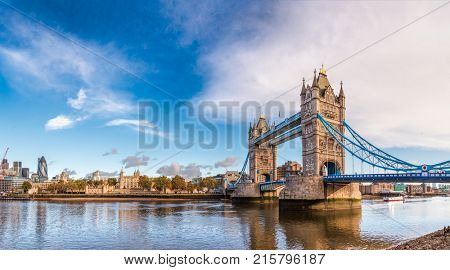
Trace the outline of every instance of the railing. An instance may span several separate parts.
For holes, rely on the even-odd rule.
[[[298,126],[286,132],[275,138],[271,141],[270,142],[271,145],[276,145],[281,144],[285,142],[301,136],[302,135],[302,131],[301,126]]]
[[[281,130],[292,123],[300,119],[301,119],[301,112],[299,112],[295,114],[284,120],[280,123],[276,125],[268,131],[253,140],[253,143],[257,143],[266,138]]]
[[[408,173],[376,174],[366,174],[344,175],[333,175],[325,176],[324,179],[325,182],[388,182],[400,182],[423,183],[450,183],[450,173],[435,173],[423,172],[421,173]]]
[[[276,190],[276,189],[285,185],[285,181],[284,180],[280,180],[280,181],[269,182],[261,183],[260,186],[260,191],[271,191]]]

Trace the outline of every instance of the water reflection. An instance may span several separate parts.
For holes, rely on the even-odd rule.
[[[436,230],[447,224],[450,219],[450,198],[432,198],[411,201],[403,204],[388,204],[380,202],[364,202],[362,209],[331,212],[279,211],[277,204],[253,205],[233,205],[227,202],[185,202],[73,202],[69,203],[55,202],[36,202],[0,201],[0,248],[5,249],[380,249],[410,238]]]

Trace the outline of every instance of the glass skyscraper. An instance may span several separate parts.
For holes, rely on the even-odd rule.
[[[39,181],[43,181],[48,180],[48,169],[46,160],[44,156],[40,157],[42,158],[38,158],[38,168],[37,170]]]

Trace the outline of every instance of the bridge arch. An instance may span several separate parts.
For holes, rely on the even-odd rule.
[[[263,174],[262,174],[264,178],[264,182],[271,182],[271,177],[269,173],[265,173]]]
[[[334,161],[325,161],[324,163],[323,161],[320,171],[320,176],[339,175],[342,173],[342,169],[338,162]]]

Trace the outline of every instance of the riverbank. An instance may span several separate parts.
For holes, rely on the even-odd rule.
[[[229,198],[225,195],[217,194],[35,194],[37,195],[21,196],[13,196],[4,199],[25,200],[50,201],[92,201],[103,202],[126,201],[177,201],[200,200],[208,201],[213,200],[221,200]]]
[[[450,250],[450,226],[437,231],[406,242],[389,249],[391,250]]]

